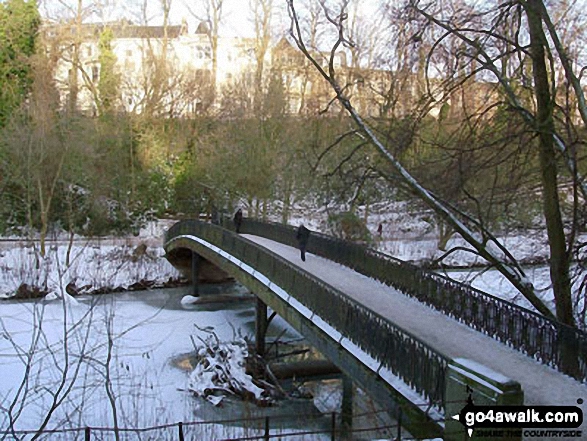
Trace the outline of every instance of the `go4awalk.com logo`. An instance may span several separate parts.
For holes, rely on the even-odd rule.
[[[574,430],[580,427],[583,421],[582,409],[576,406],[496,406],[476,406],[469,400],[468,404],[457,414],[451,417],[466,427],[469,438],[473,435],[474,430],[478,428],[497,429],[526,429],[524,435],[531,437],[539,432],[527,430],[537,428],[546,429],[540,433],[553,432],[549,435],[568,437],[581,437],[581,430]],[[582,400],[578,400],[578,404],[582,404]],[[551,429],[567,429],[565,430],[549,430]]]

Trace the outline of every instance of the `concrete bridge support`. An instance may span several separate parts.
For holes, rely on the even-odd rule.
[[[354,437],[352,435],[353,423],[353,389],[354,387],[352,379],[347,375],[342,375],[342,393],[341,416],[341,435],[343,440],[350,440]]]
[[[463,359],[455,359],[448,366],[446,377],[446,405],[444,441],[466,441],[479,439],[495,441],[504,439],[513,440],[521,440],[521,430],[509,429],[474,429],[472,438],[468,436],[465,426],[453,418],[471,401],[476,406],[511,405],[523,405],[524,397],[520,384],[507,378],[506,377],[472,361]]]
[[[265,341],[266,333],[268,325],[267,306],[258,296],[256,302],[255,342],[255,349],[257,354],[261,357],[265,357]]]
[[[196,252],[192,251],[191,268],[191,275],[193,291],[192,294],[193,296],[198,297],[199,295],[199,285],[200,263],[200,256]]]
[[[232,276],[217,265],[212,261],[196,251],[193,250],[188,246],[169,249],[166,257],[170,263],[178,269],[182,274],[186,278],[191,282],[195,280],[199,283],[223,283],[234,280]]]

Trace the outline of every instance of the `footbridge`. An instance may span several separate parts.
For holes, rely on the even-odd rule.
[[[257,295],[257,340],[263,339],[268,307],[284,318],[360,387],[389,411],[390,415],[401,419],[405,427],[417,438],[464,439],[464,426],[452,419],[471,399],[476,405],[507,404],[579,406],[586,414],[587,385],[587,335],[511,303],[359,245],[317,233],[311,235],[306,262],[302,262],[295,246],[295,228],[287,226],[245,219],[239,236],[231,230],[232,224],[226,219],[219,225],[193,220],[179,221],[166,234],[164,246],[168,257],[192,255],[192,262],[203,261],[225,271]]]

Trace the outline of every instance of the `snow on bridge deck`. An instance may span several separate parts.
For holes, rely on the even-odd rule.
[[[376,312],[410,333],[449,358],[465,358],[479,363],[520,383],[525,393],[525,405],[578,405],[577,401],[580,397],[585,401],[580,406],[587,416],[587,386],[538,362],[527,356],[417,301],[386,285],[339,264],[309,253],[306,254],[306,262],[301,261],[299,250],[265,238],[249,235],[242,235],[250,240],[267,248],[319,278]]]

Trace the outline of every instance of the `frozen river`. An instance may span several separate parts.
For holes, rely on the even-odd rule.
[[[328,427],[328,417],[322,417],[310,400],[286,401],[272,408],[262,409],[234,400],[226,400],[222,408],[216,408],[196,397],[186,389],[191,366],[188,356],[205,333],[196,328],[213,330],[221,340],[231,340],[237,334],[252,336],[254,332],[254,303],[247,301],[185,305],[181,301],[190,289],[179,288],[107,295],[78,297],[76,302],[66,304],[61,301],[8,301],[0,303],[0,401],[1,405],[0,428],[4,431],[13,428],[18,430],[37,429],[46,421],[46,429],[61,429],[85,427],[125,427],[140,428],[169,423],[255,417],[259,415],[288,415],[282,426],[297,428]],[[259,432],[240,423],[217,425],[188,426],[185,431],[197,439],[215,439],[251,435]],[[269,328],[268,337],[282,335],[281,339],[298,339],[298,335],[277,317]],[[217,293],[237,295],[247,292],[237,284],[208,287],[208,296]],[[164,429],[144,434],[144,439],[177,439],[177,429]],[[64,437],[56,436],[48,439],[83,439],[83,432],[73,432]],[[112,433],[93,431],[93,439],[114,439]],[[128,439],[138,439],[131,432]]]

